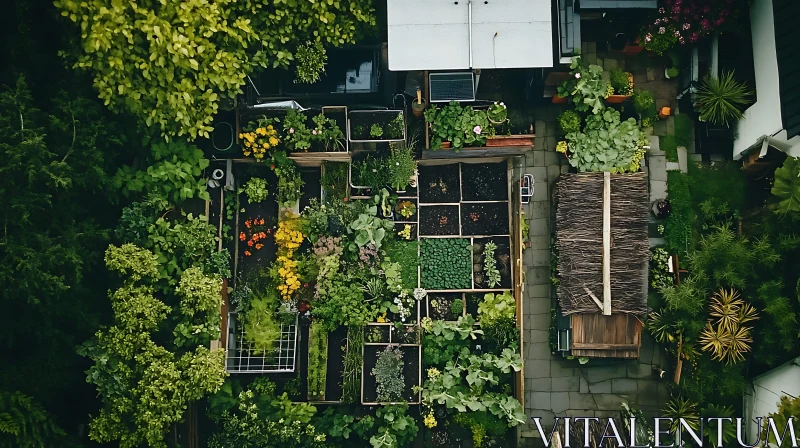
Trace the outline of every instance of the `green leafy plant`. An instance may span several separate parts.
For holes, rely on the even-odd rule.
[[[294,109],[288,109],[283,120],[284,143],[289,151],[309,151],[312,141],[315,137],[311,130],[306,125],[307,118],[304,112]]]
[[[67,434],[52,419],[43,406],[33,398],[18,391],[12,392],[0,391],[0,445],[9,447],[32,448],[51,446],[61,440]]]
[[[648,118],[652,120],[656,117],[655,102],[652,92],[644,90],[638,90],[633,95],[633,104],[635,110],[643,120]]]
[[[658,290],[671,286],[674,282],[673,275],[669,271],[669,255],[665,248],[651,248],[650,267],[649,273],[650,275],[650,285],[653,289]]]
[[[782,216],[794,216],[800,213],[800,158],[792,157],[787,157],[782,166],[775,170],[774,179],[771,191],[772,195],[776,198],[772,206],[776,213]]]
[[[743,116],[742,111],[750,102],[749,98],[753,92],[745,84],[734,79],[734,71],[722,72],[721,77],[706,77],[697,92],[697,102],[700,112],[700,120],[727,127],[731,122],[740,120]]]
[[[580,56],[576,56],[572,58],[570,66],[570,72],[571,78],[558,87],[558,95],[563,98],[571,97],[576,110],[583,112],[591,110],[595,115],[601,112],[604,108],[604,100],[608,95],[608,83],[602,79],[603,68],[597,65],[590,65],[587,67],[583,65]]]
[[[712,446],[726,446],[734,441],[736,436],[736,428],[732,425],[722,425],[721,436],[719,439],[719,430],[720,420],[709,420],[707,428],[704,432]],[[729,406],[725,406],[713,404],[708,404],[700,412],[701,417],[706,418],[721,418],[726,419],[735,417],[734,410]],[[778,426],[782,428],[783,426]]]
[[[673,26],[663,27],[664,32],[651,33],[646,27],[644,30],[640,40],[643,47],[648,50],[660,55],[672,48],[679,42],[679,37],[675,35]]]
[[[496,266],[495,253],[497,247],[495,243],[491,242],[486,242],[484,249],[484,271],[486,275],[489,288],[493,288],[501,283],[501,276],[499,271]]]
[[[412,202],[408,200],[398,202],[395,208],[398,213],[404,218],[408,219],[416,213],[416,205]]]
[[[724,360],[728,365],[744,360],[744,354],[750,351],[750,344],[752,343],[751,328],[742,324],[758,319],[758,315],[755,309],[749,304],[740,299],[737,291],[722,289],[712,297],[709,312],[710,318],[700,335],[699,341],[703,350],[712,353],[715,360]]]
[[[800,415],[800,398],[796,397],[791,397],[783,395],[778,403],[778,410],[774,413],[768,415],[772,417],[777,428],[786,428],[787,424],[792,424],[795,434],[800,433],[800,425],[796,416]],[[761,433],[762,439],[766,442],[777,445],[778,441],[775,438],[775,433],[771,431],[767,424]]]
[[[319,430],[327,435],[326,440],[327,446],[331,446],[330,443],[335,443],[332,446],[343,448],[357,442],[366,442],[375,424],[375,419],[369,415],[353,415],[349,413],[341,407],[329,407],[322,415],[320,419],[316,423]],[[337,445],[336,442],[342,442]]]
[[[309,41],[304,44],[298,46],[295,52],[296,74],[295,83],[313,84],[319,80],[321,75],[325,70],[325,65],[327,61],[327,52],[320,41],[311,42]]]
[[[686,398],[680,397],[673,397],[662,411],[664,416],[665,417],[673,419],[670,426],[670,433],[674,433],[680,429],[680,419],[684,419],[686,422],[692,429],[697,430],[700,428],[700,420],[696,409],[697,405],[693,402]]]
[[[559,127],[564,135],[572,133],[580,132],[582,122],[582,118],[577,112],[568,109],[559,114],[558,119]]]
[[[616,94],[621,95],[629,95],[633,94],[632,75],[618,68],[610,71],[610,83]]]
[[[391,178],[391,174],[388,169],[388,164],[382,160],[368,155],[363,161],[354,161],[352,166],[353,176],[352,182],[355,186],[368,187],[372,189],[379,189],[389,185]]]
[[[402,139],[404,135],[404,126],[405,128],[404,116],[402,112],[399,112],[393,119],[386,124],[386,136],[391,139]]]
[[[312,140],[322,142],[326,152],[333,151],[345,151],[344,134],[334,119],[326,118],[323,112],[311,118],[316,127],[312,130]]]
[[[304,184],[302,178],[293,161],[282,151],[276,151],[272,153],[271,166],[273,170],[278,178],[278,188],[276,196],[278,202],[281,206],[288,207],[295,203],[300,199],[301,193],[301,189]]]
[[[255,177],[257,178],[252,178],[245,183],[243,190],[248,198],[248,202],[251,204],[262,202],[267,199],[268,195],[267,183],[265,179]]]
[[[436,290],[443,289],[469,289],[472,284],[472,253],[470,241],[466,239],[435,238],[437,239],[422,239],[421,246],[421,257],[420,262],[423,288]]]
[[[270,355],[275,347],[275,342],[279,340],[281,333],[281,327],[276,315],[279,299],[277,292],[274,288],[267,288],[263,294],[253,297],[249,302],[248,307],[241,318],[245,339],[250,343],[253,350],[256,354],[265,354]]]
[[[194,198],[209,199],[205,181],[199,178],[203,171],[209,164],[209,160],[204,158],[202,150],[185,142],[175,141],[167,143],[163,142],[153,144],[151,148],[150,166],[145,170],[139,170],[129,166],[124,166],[119,169],[112,181],[112,186],[118,189],[126,196],[130,196],[134,193],[154,194],[175,204],[179,204],[188,199]]]
[[[380,206],[381,215],[388,218],[392,216],[392,206],[390,202],[390,195],[388,189],[382,188],[373,198],[373,202]]]
[[[359,248],[368,244],[372,244],[376,249],[380,249],[383,240],[387,231],[393,230],[393,222],[379,218],[375,216],[377,210],[375,206],[371,206],[366,213],[361,213],[356,220],[350,223],[349,228],[355,235],[354,242]]]
[[[101,99],[107,104],[136,114],[145,125],[157,127],[165,136],[208,137],[221,100],[231,100],[240,93],[248,75],[267,67],[288,67],[292,61],[302,57],[301,44],[312,40],[325,46],[339,46],[353,43],[376,25],[374,7],[370,2],[361,0],[347,3],[302,3],[291,5],[246,1],[227,4],[142,2],[119,4],[111,8],[104,0],[94,0],[86,2],[59,1],[55,4],[62,14],[85,31],[80,37],[75,67],[90,72]],[[178,34],[182,37],[178,46],[172,37]]]
[[[503,102],[494,102],[487,110],[487,115],[491,122],[498,124],[507,120],[508,114],[507,108]]]
[[[451,314],[454,316],[462,316],[463,312],[463,309],[464,305],[463,300],[459,299],[456,299],[452,302],[451,307]]]
[[[479,320],[484,324],[490,325],[498,320],[502,318],[514,318],[516,313],[516,303],[513,296],[509,290],[502,293],[495,294],[491,293],[487,293],[478,305]]]
[[[426,365],[439,367],[444,366],[447,361],[456,357],[462,348],[468,348],[470,340],[475,340],[478,336],[483,335],[484,331],[474,326],[475,321],[470,315],[465,316],[459,316],[455,322],[438,320],[423,319],[422,326],[424,331],[423,346],[423,360]]]
[[[439,149],[443,141],[450,141],[454,151],[458,151],[465,146],[483,146],[486,142],[486,137],[491,129],[486,111],[475,110],[470,106],[464,107],[454,101],[442,108],[433,107],[426,110],[424,114],[426,123],[430,124],[432,133],[431,140],[431,149]]]
[[[321,182],[324,193],[325,203],[331,203],[335,200],[342,200],[349,197],[348,172],[348,163],[325,161],[323,164]]]
[[[375,376],[377,396],[377,401],[382,403],[395,402],[402,400],[405,384],[403,370],[404,363],[403,358],[403,354],[399,347],[389,345],[384,351],[378,354],[375,366],[371,371],[371,375]]]
[[[363,360],[364,330],[362,326],[350,326],[347,330],[347,342],[344,351],[344,366],[342,376],[342,401],[347,404],[353,404],[359,401],[361,389],[361,375]]]
[[[328,350],[328,334],[321,323],[317,322],[313,322],[310,327],[309,332],[309,361],[307,373],[308,398],[312,400],[324,399],[325,394]]]
[[[414,153],[412,149],[407,147],[392,146],[390,155],[385,160],[385,169],[388,174],[388,185],[392,187],[395,191],[400,191],[405,190],[409,183],[417,168],[417,163],[414,159]]]
[[[413,417],[406,415],[408,407],[408,405],[391,405],[387,406],[379,407],[376,413],[376,420],[378,427],[377,434],[370,438],[369,442],[372,448],[397,448],[408,445],[414,438],[419,430]]]
[[[642,145],[642,135],[635,119],[630,118],[623,122],[620,121],[620,113],[613,109],[606,109],[600,114],[590,115],[586,120],[585,131],[568,134],[566,137],[572,150],[572,154],[569,159],[571,165],[581,171],[592,171],[596,172],[609,171],[613,173],[629,171],[633,172],[638,171],[644,152]]]
[[[486,350],[491,353],[500,354],[504,349],[508,348],[516,351],[519,347],[520,335],[519,329],[517,328],[515,319],[513,317],[503,316],[490,323],[480,323],[484,332],[484,338],[487,347]]]
[[[370,136],[376,139],[378,139],[383,136],[384,132],[383,129],[380,124],[375,123],[371,125],[370,130]]]

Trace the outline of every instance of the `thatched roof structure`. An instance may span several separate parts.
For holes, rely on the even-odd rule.
[[[557,268],[560,281],[557,292],[560,307],[565,315],[580,313],[601,313],[596,300],[603,301],[604,294],[603,271],[603,211],[604,173],[563,174],[556,183],[556,248],[558,256]],[[642,319],[647,312],[647,271],[649,260],[649,247],[648,230],[649,204],[646,173],[612,174],[610,178],[610,251],[611,315],[625,313]]]

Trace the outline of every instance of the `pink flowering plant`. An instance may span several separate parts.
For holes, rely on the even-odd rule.
[[[289,150],[294,152],[299,151],[308,151],[311,147],[311,142],[315,137],[311,130],[306,125],[307,118],[304,113],[295,109],[289,109],[283,121],[283,127],[285,136],[284,143]]]
[[[738,12],[749,6],[745,0],[663,0],[663,6],[658,9],[658,14],[647,24],[643,27],[640,37],[640,44],[648,50],[661,54],[678,44],[694,43],[706,36],[731,26],[738,16]]]
[[[326,152],[337,151],[345,151],[344,139],[344,135],[334,119],[326,118],[324,114],[321,113],[313,118],[312,119],[316,127],[312,131],[312,140],[320,142],[324,145]]]
[[[604,106],[603,100],[608,96],[609,84],[602,79],[603,68],[596,65],[591,65],[587,66],[583,65],[580,55],[572,58],[570,69],[571,78],[558,87],[558,95],[563,98],[571,97],[576,110],[583,112],[591,110],[594,115],[602,110]]]
[[[442,141],[450,141],[454,151],[458,151],[464,147],[485,145],[487,136],[492,135],[494,130],[491,126],[486,110],[476,110],[469,106],[464,107],[454,101],[441,108],[430,108],[425,111],[425,119],[431,128],[431,149],[440,149]]]

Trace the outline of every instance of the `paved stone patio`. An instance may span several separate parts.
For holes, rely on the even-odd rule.
[[[551,193],[554,182],[559,175],[568,171],[568,161],[555,151],[558,135],[556,118],[564,106],[545,104],[534,110],[534,116],[547,119],[536,121],[535,150],[515,162],[523,173],[534,174],[535,190],[531,203],[523,207],[529,220],[531,247],[522,253],[526,280],[523,297],[525,364],[525,410],[528,417],[540,417],[543,424],[552,425],[556,417],[577,416],[597,417],[618,416],[622,402],[628,402],[643,410],[646,415],[656,415],[668,399],[669,380],[655,378],[652,367],[666,367],[667,358],[647,332],[643,331],[641,352],[639,360],[591,360],[584,365],[551,352],[549,341],[550,311],[553,305],[550,276],[551,208]],[[617,59],[595,53],[590,43],[584,50],[586,62],[602,64],[607,70],[616,66],[633,71],[636,87],[654,91],[658,106],[670,105],[668,98],[675,98],[674,83],[664,79],[663,74],[643,67],[626,67],[626,60],[620,55]],[[667,164],[663,151],[659,150],[657,134],[670,132],[668,120],[659,120],[654,130],[647,162],[650,181],[651,197],[658,199],[666,196],[666,176]],[[520,446],[543,447],[535,426],[530,424],[520,429]],[[686,152],[683,148],[682,166],[673,168],[685,168]]]

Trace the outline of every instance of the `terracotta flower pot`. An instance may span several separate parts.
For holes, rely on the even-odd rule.
[[[412,112],[415,117],[422,117],[427,105],[426,100],[422,97],[421,102],[417,102],[417,98],[412,101]]]
[[[442,141],[440,147],[443,149],[447,149],[451,148],[451,142],[447,141]]]
[[[563,104],[567,103],[568,98],[559,96],[560,95],[554,95],[552,98],[552,103],[557,104]]]
[[[622,103],[630,98],[630,96],[628,95],[609,95],[605,100],[606,103],[614,104],[618,104]]]

